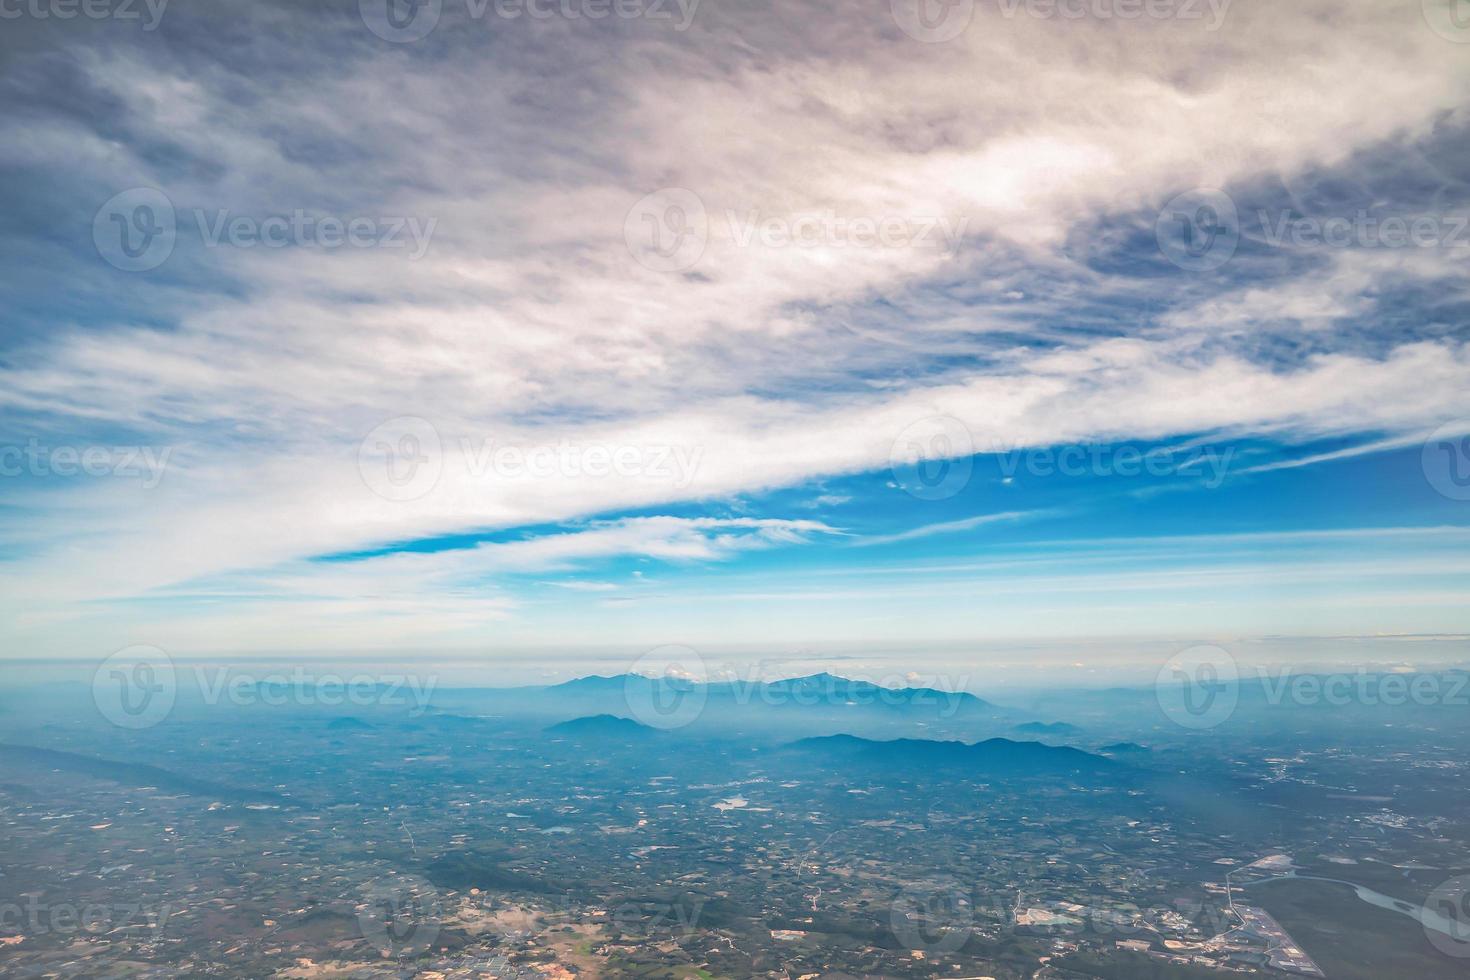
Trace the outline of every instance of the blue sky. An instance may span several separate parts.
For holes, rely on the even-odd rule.
[[[1197,641],[1291,657],[1290,646],[1395,661],[1466,659],[1470,230],[1470,49],[1434,3],[1224,3],[1222,20],[1084,18],[1065,22],[976,4],[952,37],[918,32],[896,4],[696,4],[687,24],[651,18],[503,20],[450,1],[424,38],[385,38],[358,3],[170,7],[152,29],[113,20],[19,20],[5,38],[2,224],[0,656],[96,658],[140,642],[178,653],[464,653],[507,664],[554,651],[633,650],[664,644],[811,660],[863,651],[891,662],[1030,657],[1100,671]]]

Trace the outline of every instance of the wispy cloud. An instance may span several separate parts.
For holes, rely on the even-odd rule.
[[[1012,19],[981,3],[969,28],[943,45],[907,37],[883,4],[702,5],[687,31],[652,22],[478,22],[450,13],[424,42],[390,45],[367,30],[353,5],[203,3],[170,8],[154,32],[74,31],[67,23],[27,21],[0,41],[0,159],[8,170],[0,279],[9,301],[0,383],[8,443],[66,450],[125,445],[171,449],[160,485],[27,472],[4,482],[4,612],[56,615],[69,626],[15,637],[58,647],[107,641],[92,609],[229,580],[338,596],[312,635],[342,643],[369,587],[329,576],[406,576],[403,595],[481,602],[460,588],[627,556],[709,563],[838,535],[830,508],[858,511],[870,501],[827,490],[762,523],[645,517],[886,468],[900,433],[926,416],[952,415],[980,449],[1231,432],[1292,444],[1336,435],[1389,446],[1459,415],[1470,379],[1464,250],[1319,247],[1268,241],[1256,214],[1331,217],[1339,211],[1456,216],[1470,201],[1465,162],[1470,81],[1461,47],[1433,33],[1413,3],[1237,1],[1223,24]],[[1223,188],[1251,224],[1229,264],[1203,273],[1170,265],[1154,237],[1163,205],[1193,188]],[[165,194],[178,230],[171,254],[154,270],[125,272],[93,238],[103,203],[133,187]],[[429,230],[422,247],[323,246],[317,224],[279,248],[210,239],[221,220],[263,221],[296,214]],[[577,530],[478,547],[450,556],[385,555],[350,569],[309,568],[315,558],[434,538],[574,522]],[[673,213],[646,210],[675,187],[698,227],[698,256],[674,269],[651,260],[637,239]],[[918,527],[855,541],[861,546],[940,539],[1028,512],[947,520],[916,512]],[[398,451],[435,478],[413,495],[386,479]],[[552,462],[544,471],[508,465],[505,448]],[[886,244],[862,239],[868,226],[893,232]]]
[[[1013,511],[979,515],[961,519],[925,525],[894,534],[865,536],[856,539],[851,543],[855,546],[864,547],[890,544],[941,535],[957,534],[995,523],[1020,521],[1044,515],[1049,511],[1035,510],[1031,511]]]

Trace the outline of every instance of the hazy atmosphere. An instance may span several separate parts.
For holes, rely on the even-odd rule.
[[[1470,976],[1470,0],[0,0],[0,977],[462,978],[1196,980],[1245,974],[1387,980]]]

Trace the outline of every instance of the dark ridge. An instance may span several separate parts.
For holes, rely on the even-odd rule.
[[[7,761],[67,771],[132,787],[150,787],[218,800],[245,803],[263,803],[291,807],[302,806],[299,802],[275,792],[240,788],[183,775],[151,765],[117,761],[63,751],[29,746],[0,743]]]
[[[656,734],[657,730],[631,719],[608,714],[599,714],[578,718],[556,724],[545,729],[547,734],[569,736],[601,736],[616,737],[643,736]]]
[[[1013,730],[1020,733],[1039,735],[1073,735],[1081,733],[1082,729],[1075,725],[1064,722],[1028,722],[1014,726]]]
[[[1107,758],[1067,746],[1052,746],[1037,742],[995,738],[975,743],[915,739],[873,740],[843,734],[803,739],[790,744],[788,748],[797,752],[840,758],[854,763],[876,765],[927,765],[945,768],[965,768],[979,773],[1030,774],[1067,774],[1083,772],[1105,773],[1119,771],[1119,764]]]
[[[1105,754],[1146,754],[1152,751],[1148,748],[1136,743],[1123,741],[1103,746],[1097,750]]]

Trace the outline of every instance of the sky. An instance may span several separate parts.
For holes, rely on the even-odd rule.
[[[465,655],[505,665],[563,651],[633,651],[664,644],[815,662],[862,653],[900,664],[959,658],[1108,668],[1137,652],[1214,641],[1276,657],[1470,661],[1470,22],[1461,3],[1317,0],[1002,0],[734,3],[717,0],[393,0],[171,4],[99,0],[82,15],[56,0],[4,4],[0,60],[0,658],[94,658],[137,643],[190,654]]]

